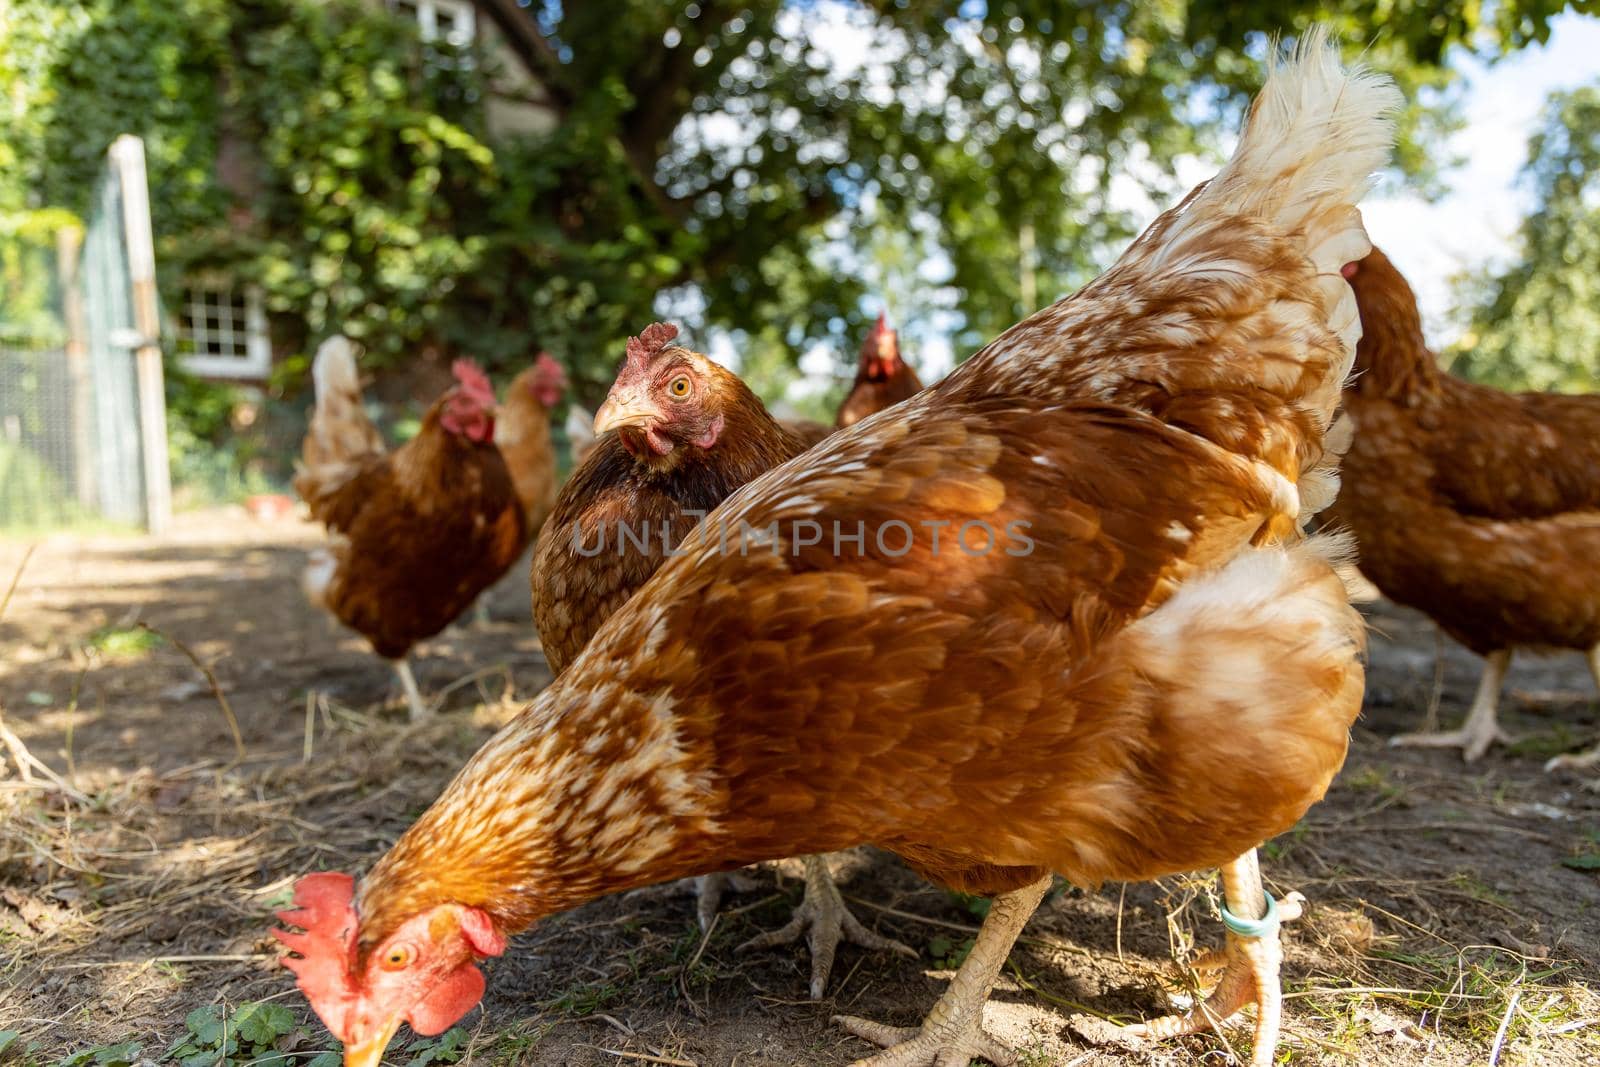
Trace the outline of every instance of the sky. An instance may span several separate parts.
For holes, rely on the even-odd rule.
[[[1507,260],[1520,219],[1531,207],[1527,190],[1516,181],[1526,158],[1526,146],[1549,92],[1594,82],[1600,75],[1600,18],[1568,13],[1554,20],[1548,44],[1529,47],[1493,65],[1480,62],[1459,48],[1451,61],[1465,81],[1464,128],[1451,139],[1449,149],[1464,162],[1441,175],[1448,193],[1431,203],[1393,183],[1381,184],[1363,205],[1369,233],[1401,269],[1416,290],[1430,340],[1439,348],[1453,340],[1461,330],[1451,302],[1451,278],[1466,269]],[[870,31],[852,5],[824,1],[806,9],[803,29],[828,52],[836,69],[851,71],[869,59]],[[840,354],[823,345],[803,354],[800,365],[804,378],[793,386],[791,397],[825,387],[833,375],[844,372]],[[938,378],[954,364],[954,354],[947,339],[931,332],[921,335],[911,357],[927,382]],[[1134,180],[1114,183],[1112,202],[1146,222],[1167,205],[1151,203]],[[1177,163],[1178,178],[1187,185],[1212,175],[1216,162],[1185,158]],[[713,340],[710,354],[719,359],[738,360],[726,338]]]
[[[1600,19],[1568,13],[1556,19],[1548,45],[1531,47],[1488,67],[1465,55],[1453,64],[1464,74],[1469,91],[1463,113],[1469,125],[1452,139],[1451,148],[1466,160],[1463,166],[1444,175],[1450,194],[1431,204],[1414,195],[1386,194],[1382,187],[1362,205],[1370,234],[1397,264],[1416,290],[1431,340],[1437,344],[1452,340],[1460,330],[1452,315],[1449,278],[1463,269],[1508,258],[1518,224],[1531,206],[1526,188],[1519,187],[1516,178],[1526,159],[1526,144],[1549,92],[1594,82],[1600,75]]]

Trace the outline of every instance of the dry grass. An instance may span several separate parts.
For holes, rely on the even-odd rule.
[[[76,592],[38,606],[60,564],[43,579],[17,568],[11,609],[59,619],[72,630],[0,631],[31,667],[0,670],[0,692],[35,761],[28,781],[12,761],[0,778],[0,1028],[20,1034],[0,1061],[49,1065],[132,1041],[155,1062],[193,1031],[184,1018],[209,1005],[224,1028],[256,1004],[289,1008],[288,1028],[263,1045],[211,1046],[210,1064],[313,1061],[329,1042],[275,963],[270,917],[300,873],[368,864],[402,831],[488,733],[516,710],[545,676],[508,652],[525,623],[455,639],[436,659],[431,688],[449,708],[437,720],[409,726],[398,704],[381,698],[387,670],[331,643],[319,620],[297,621],[298,597],[281,567],[193,607],[143,607],[163,643],[114,655],[93,646],[95,632],[140,618],[120,601],[80,620]],[[1285,1063],[1474,1063],[1564,1066],[1600,1062],[1599,883],[1562,862],[1600,852],[1591,835],[1600,800],[1561,788],[1528,761],[1498,754],[1469,774],[1441,753],[1393,753],[1364,732],[1330,800],[1263,853],[1272,891],[1303,890],[1312,906],[1287,932]],[[826,1002],[805,1001],[806,952],[737,954],[744,938],[785,920],[801,886],[768,870],[759,895],[734,899],[704,935],[684,901],[651,891],[601,901],[542,924],[493,965],[487,1004],[442,1042],[401,1043],[390,1063],[761,1065],[845,1063],[866,1051],[827,1023],[836,1010],[911,1024],[930,1005],[980,919],[970,903],[923,883],[886,855],[852,856],[842,878],[847,899],[864,922],[924,950],[916,963],[842,949]],[[1126,1045],[1107,1026],[1184,1006],[1208,980],[1184,965],[1221,940],[1214,878],[1205,875],[1052,896],[1020,940],[992,1004],[989,1024],[1019,1048],[1028,1067],[1217,1062],[1248,1052],[1248,1022],[1165,1046]],[[1396,618],[1388,626],[1417,669],[1375,661],[1373,717],[1398,709],[1386,732],[1421,714],[1436,686],[1430,634]],[[269,612],[246,634],[250,657],[215,639],[246,601]],[[1460,713],[1460,692],[1444,687],[1444,717]]]

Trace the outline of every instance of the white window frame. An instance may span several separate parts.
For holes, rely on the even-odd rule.
[[[185,330],[180,319],[178,330],[180,338],[195,346],[197,331],[203,338],[211,333],[207,326],[195,331],[193,324],[204,319],[205,303],[202,294],[219,294],[225,298],[225,305],[231,307],[233,297],[243,292],[245,317],[243,327],[245,350],[243,357],[198,350],[182,354],[179,359],[186,370],[200,377],[245,380],[263,380],[271,376],[271,349],[262,293],[258,287],[247,286],[240,290],[234,287],[196,282],[184,286],[182,296],[191,326]],[[220,337],[233,340],[239,332],[231,314],[218,331]]]
[[[459,48],[466,48],[474,42],[476,35],[476,7],[470,0],[408,0],[414,5],[422,41],[430,43],[440,39],[437,16],[440,11],[446,11],[453,15],[455,24],[459,32],[455,38],[445,38],[445,42]],[[391,2],[391,8],[398,12],[398,4]]]

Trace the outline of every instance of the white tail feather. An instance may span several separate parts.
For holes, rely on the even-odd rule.
[[[335,397],[360,397],[360,385],[354,343],[344,336],[335,334],[324,340],[317,350],[312,369],[316,397],[319,408]]]
[[[1391,79],[1359,66],[1345,69],[1325,28],[1315,27],[1302,38],[1292,58],[1276,62],[1252,107],[1239,145],[1225,168],[1195,197],[1186,214],[1191,218],[1218,212],[1241,213],[1266,220],[1275,230],[1303,234],[1307,254],[1315,267],[1326,320],[1347,351],[1345,364],[1306,399],[1331,422],[1362,331],[1353,291],[1340,272],[1345,265],[1364,258],[1372,248],[1356,205],[1373,185],[1376,172],[1388,162],[1394,139],[1394,116],[1404,101]]]
[[[594,416],[575,402],[570,408],[564,424],[564,429],[571,445],[574,460],[581,458],[593,446],[595,439],[593,428]]]
[[[309,503],[336,490],[358,470],[361,460],[384,453],[383,441],[364,410],[354,342],[337,334],[320,344],[312,368],[316,400],[297,467],[296,488]]]

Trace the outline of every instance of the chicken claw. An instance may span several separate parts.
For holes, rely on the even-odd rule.
[[[1600,762],[1600,744],[1583,752],[1558,755],[1547,761],[1544,766],[1544,772],[1549,773],[1559,770],[1581,770],[1591,768]],[[1597,687],[1600,687],[1600,645],[1596,645],[1587,654],[1588,665]],[[1600,792],[1600,778],[1586,783],[1588,789]]]
[[[832,1021],[861,1039],[886,1047],[886,1051],[855,1063],[851,1067],[964,1067],[975,1057],[1000,1067],[1016,1064],[1016,1053],[982,1028],[982,1010],[1015,941],[1050,886],[1052,877],[1048,875],[1034,883],[995,897],[973,947],[946,990],[918,1028],[894,1027],[851,1016],[834,1016]]]
[[[811,1000],[821,1000],[834,962],[837,947],[842,940],[876,951],[888,951],[913,959],[917,958],[916,950],[896,940],[882,936],[865,928],[846,907],[823,856],[812,855],[804,857],[805,895],[789,923],[780,929],[755,936],[737,947],[740,952],[795,943],[804,933],[812,958],[810,993]]]
[[[719,910],[723,896],[729,890],[738,893],[750,893],[760,888],[760,883],[752,877],[737,871],[728,871],[699,876],[687,881],[696,897],[697,922],[702,932],[708,931]]]
[[[1588,750],[1577,753],[1570,753],[1554,756],[1546,762],[1543,769],[1547,774],[1559,770],[1582,770],[1592,767],[1600,762],[1600,744]]]
[[[1254,850],[1221,868],[1229,927],[1221,960],[1226,962],[1223,977],[1209,996],[1182,1015],[1165,1016],[1125,1028],[1131,1036],[1160,1040],[1220,1027],[1221,1023],[1254,1001],[1258,1005],[1251,1067],[1270,1067],[1273,1061],[1281,1023],[1282,1000],[1279,973],[1283,955],[1277,929],[1281,922],[1300,917],[1303,899],[1295,893],[1276,903],[1263,891]],[[1200,969],[1214,969],[1218,960],[1213,956],[1201,962]]]
[[[1482,757],[1494,743],[1509,744],[1512,739],[1498,726],[1497,707],[1500,689],[1511,658],[1510,650],[1498,650],[1488,656],[1476,695],[1467,717],[1459,729],[1441,733],[1410,733],[1393,736],[1388,742],[1390,747],[1460,747],[1465,762],[1473,762]]]

